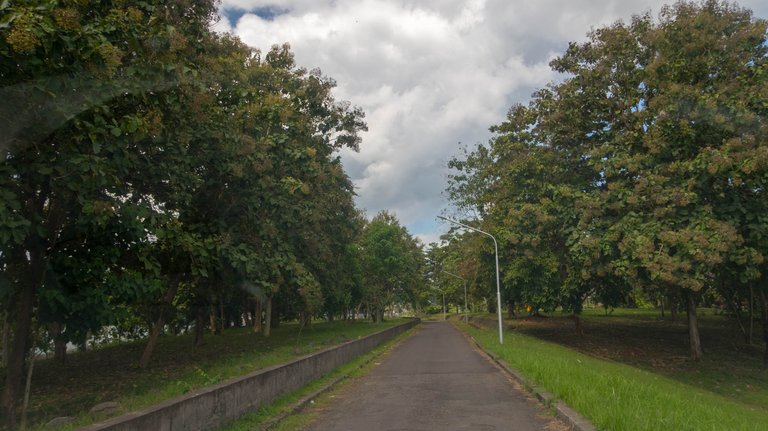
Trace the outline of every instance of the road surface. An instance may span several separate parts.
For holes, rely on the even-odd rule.
[[[375,431],[436,430],[559,430],[566,429],[561,423],[548,416],[539,405],[508,380],[507,376],[477,351],[459,331],[447,322],[424,322],[414,335],[405,340],[388,355],[382,358],[371,372],[345,389],[320,411],[318,419],[308,426],[308,430],[316,431],[351,430]]]

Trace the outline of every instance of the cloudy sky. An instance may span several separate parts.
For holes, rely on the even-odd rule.
[[[233,32],[251,46],[265,50],[274,44],[290,43],[299,66],[319,69],[337,81],[336,98],[364,108],[369,131],[364,134],[360,153],[344,152],[342,156],[345,168],[357,187],[357,204],[371,216],[383,208],[394,212],[411,232],[426,242],[435,240],[447,227],[435,219],[448,205],[444,192],[448,170],[445,163],[464,146],[471,147],[490,138],[489,127],[502,121],[512,103],[526,103],[534,90],[560,78],[548,68],[548,61],[565,50],[569,41],[582,41],[589,30],[648,11],[656,15],[664,0],[528,0],[271,0],[221,0],[221,19],[215,26],[218,30]],[[739,3],[754,10],[756,16],[768,18],[768,3],[763,0],[746,0]]]

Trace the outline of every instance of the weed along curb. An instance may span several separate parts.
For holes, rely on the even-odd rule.
[[[367,353],[382,343],[417,325],[421,320],[413,319],[412,321],[314,353],[287,363],[266,368],[210,387],[197,390],[183,396],[137,411],[78,429],[82,431],[112,430],[116,431],[141,430],[173,431],[178,430],[207,430],[216,428],[245,414],[268,404],[277,398],[302,387],[363,354]]]
[[[539,388],[516,370],[511,367],[504,361],[500,359],[493,353],[488,351],[470,335],[465,333],[465,335],[471,339],[475,346],[489,357],[506,372],[509,376],[537,398],[540,402],[546,406],[554,409],[556,416],[568,425],[575,431],[596,431],[596,428],[585,418],[566,404],[561,401],[557,400],[555,396]],[[470,324],[474,324],[471,317]]]
[[[271,430],[288,417],[299,413],[303,410],[316,399],[322,395],[334,389],[341,383],[349,378],[356,370],[364,367],[387,353],[386,349],[370,356],[355,367],[333,378],[314,391],[302,397],[290,405],[288,409],[259,424],[259,429],[263,431]],[[397,337],[392,337],[388,342]]]

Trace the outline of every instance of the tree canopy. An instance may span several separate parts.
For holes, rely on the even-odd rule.
[[[447,189],[457,206],[474,211],[485,226],[501,238],[507,301],[521,301],[536,309],[551,310],[558,307],[578,313],[587,296],[612,305],[634,288],[669,297],[674,304],[687,303],[692,356],[697,359],[702,354],[695,317],[695,305],[703,293],[711,290],[730,297],[727,291],[758,287],[764,298],[767,290],[765,259],[765,189],[768,176],[766,105],[768,47],[765,20],[753,18],[751,11],[726,2],[706,1],[700,3],[682,2],[663,7],[656,20],[649,13],[590,32],[585,43],[571,43],[565,53],[551,62],[551,67],[565,79],[537,91],[528,105],[514,105],[505,122],[490,129],[496,134],[487,146],[483,145],[449,163],[455,169]]]
[[[354,205],[354,190],[338,156],[342,148],[357,150],[366,127],[362,110],[333,97],[335,82],[318,71],[298,67],[288,44],[263,52],[251,49],[232,36],[211,31],[217,5],[212,0],[152,1],[18,1],[0,4],[0,129],[0,152],[0,316],[12,333],[2,397],[3,417],[14,423],[24,373],[34,346],[55,345],[57,359],[64,361],[68,341],[85,347],[89,337],[108,330],[120,337],[149,338],[140,365],[148,366],[159,335],[193,326],[198,343],[205,327],[216,332],[227,326],[249,324],[268,335],[270,324],[296,317],[306,324],[313,317],[349,316],[363,300],[363,283],[358,246],[365,222]]]

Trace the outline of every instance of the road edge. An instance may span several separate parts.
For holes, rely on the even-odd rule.
[[[390,345],[379,353],[369,358],[356,367],[341,375],[335,377],[316,390],[300,398],[285,410],[259,425],[260,430],[268,431],[274,428],[287,418],[303,411],[309,404],[320,396],[332,390],[337,386],[349,378],[353,373],[369,364],[391,350],[394,345]],[[419,327],[421,325],[415,325],[396,337],[399,337]]]
[[[487,350],[473,337],[467,333],[457,328],[466,337],[484,354],[496,364],[512,379],[521,385],[525,390],[534,395],[537,400],[546,407],[553,408],[556,417],[564,422],[575,431],[598,431],[591,422],[565,403],[559,400],[552,394],[542,389],[532,382],[517,370],[493,353]]]

